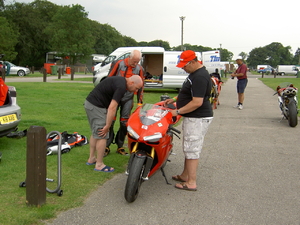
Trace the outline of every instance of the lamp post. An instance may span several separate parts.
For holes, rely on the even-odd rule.
[[[185,50],[184,49],[183,44],[183,22],[185,18],[185,16],[180,16],[182,17],[179,17],[181,21],[181,51]]]

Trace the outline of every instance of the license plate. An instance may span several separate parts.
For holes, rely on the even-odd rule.
[[[9,115],[0,117],[0,124],[4,124],[16,121],[17,119],[16,114],[13,114]]]

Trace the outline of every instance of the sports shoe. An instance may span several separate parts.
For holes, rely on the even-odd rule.
[[[240,110],[242,110],[243,109],[243,105],[239,105],[238,108]]]
[[[239,104],[235,105],[237,106],[233,106],[233,108],[239,108]]]
[[[107,146],[104,153],[104,157],[106,157],[110,152],[110,148],[108,147]]]
[[[126,150],[122,147],[120,148],[118,148],[117,153],[123,155],[128,155],[128,153],[124,151]]]

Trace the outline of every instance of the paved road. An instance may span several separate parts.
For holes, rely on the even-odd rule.
[[[280,122],[281,116],[273,90],[267,87],[255,78],[250,78],[245,95],[244,110],[233,109],[237,96],[235,92],[236,80],[229,79],[223,87],[220,98],[221,104],[214,112],[214,119],[206,137],[198,171],[198,192],[190,192],[174,189],[175,182],[169,181],[174,185],[167,185],[160,173],[155,174],[149,181],[143,183],[139,197],[135,202],[130,204],[126,202],[123,196],[126,179],[125,174],[119,174],[99,188],[87,198],[83,206],[60,213],[57,218],[46,224],[114,224],[128,225],[133,224],[229,224],[279,224],[300,224],[300,174],[299,126],[295,128],[289,127],[286,119]],[[165,169],[167,176],[179,174],[182,168],[183,156],[181,149],[181,141],[179,140],[174,142],[176,155],[171,155],[172,162],[167,165]]]

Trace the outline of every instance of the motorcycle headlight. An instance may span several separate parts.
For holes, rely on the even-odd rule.
[[[158,133],[156,133],[153,135],[148,136],[144,137],[144,141],[154,142],[158,142],[160,139],[161,137],[162,139],[162,135],[159,131]]]
[[[129,135],[135,139],[139,139],[139,135],[129,126],[128,125],[127,130]]]

